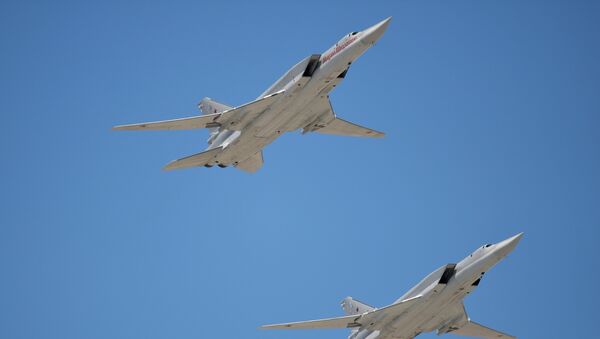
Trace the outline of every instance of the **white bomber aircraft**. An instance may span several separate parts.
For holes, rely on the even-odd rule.
[[[393,304],[382,308],[375,308],[348,297],[343,300],[341,305],[347,316],[318,320],[262,326],[263,329],[311,329],[334,328],[351,328],[349,339],[411,339],[424,332],[437,331],[438,336],[447,333],[486,338],[517,338],[489,328],[469,320],[462,300],[478,286],[483,275],[513,250],[522,237],[523,232],[496,244],[489,244],[482,246],[458,263],[445,265],[430,274]]]
[[[198,105],[203,115],[172,120],[115,126],[114,130],[181,130],[207,128],[211,131],[206,151],[170,162],[164,169],[168,170],[199,166],[211,167],[215,165],[221,167],[234,166],[248,172],[255,172],[263,165],[262,149],[285,132],[301,129],[303,133],[314,132],[338,135],[376,137],[382,137],[384,133],[357,125],[336,117],[327,94],[344,79],[350,65],[379,39],[387,28],[391,18],[388,18],[363,31],[349,33],[324,53],[309,56],[294,66],[254,101],[234,108],[205,97]]]

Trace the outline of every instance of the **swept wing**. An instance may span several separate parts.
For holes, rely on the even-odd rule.
[[[304,130],[304,132],[314,131],[319,133],[326,134],[349,136],[370,137],[383,137],[384,133],[370,128],[364,127],[337,117],[332,107],[329,97],[323,97],[313,104],[316,106],[312,109],[321,112],[325,112],[325,120],[317,122],[308,126]]]
[[[206,165],[211,164],[214,159],[223,149],[223,147],[218,147],[213,149],[199,153],[176,160],[172,161],[163,168],[165,170],[171,170],[191,167],[202,166]]]
[[[316,130],[316,132],[324,134],[340,135],[349,136],[374,137],[383,137],[384,133],[365,127],[358,125],[340,118],[336,118],[323,128]]]
[[[485,338],[499,338],[516,339],[516,337],[510,335],[487,327],[479,324],[470,320],[463,303],[460,303],[446,312],[448,312],[447,317],[455,319],[454,324],[464,324],[462,325],[454,325],[450,324],[439,330],[437,335],[446,333]]]
[[[469,336],[485,338],[499,338],[516,339],[516,337],[487,327],[479,324],[470,320],[465,324],[465,325],[448,333],[457,334],[465,336]]]
[[[211,128],[225,126],[226,129],[238,131],[243,129],[249,123],[266,110],[272,104],[273,104],[284,91],[279,91],[251,102],[223,112],[192,117],[161,121],[114,126],[113,130],[185,130],[203,128]]]
[[[418,296],[380,309],[376,309],[362,314],[333,318],[316,320],[296,322],[279,324],[262,326],[261,329],[315,329],[338,328],[348,328],[361,327],[389,317],[396,317],[405,312],[422,297]],[[376,329],[377,325],[375,324],[373,328]]]

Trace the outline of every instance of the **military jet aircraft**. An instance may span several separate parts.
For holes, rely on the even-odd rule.
[[[314,54],[304,59],[294,66],[254,101],[237,107],[231,107],[208,98],[202,99],[198,106],[203,115],[172,120],[115,126],[114,130],[182,130],[204,128],[210,129],[209,146],[205,151],[169,163],[164,169],[168,170],[199,166],[211,167],[215,165],[225,167],[232,165],[247,172],[254,172],[261,168],[263,163],[262,149],[284,133],[301,129],[303,133],[312,132],[338,135],[376,137],[382,137],[384,133],[357,125],[337,117],[332,108],[328,95],[345,77],[351,64],[378,40],[387,28],[391,18],[388,18],[361,32],[351,32],[322,54]]]
[[[522,238],[523,232],[496,244],[488,244],[479,248],[458,263],[444,265],[430,274],[390,306],[375,308],[350,297],[344,299],[341,305],[347,316],[325,319],[263,326],[262,329],[310,329],[333,328],[351,328],[349,339],[411,339],[424,332],[437,331],[438,335],[449,333],[461,335],[488,338],[517,338],[489,328],[472,321],[467,315],[463,301],[479,284],[484,274],[511,252]]]

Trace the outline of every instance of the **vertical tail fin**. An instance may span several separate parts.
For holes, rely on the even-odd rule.
[[[207,97],[205,97],[199,102],[198,107],[203,114],[204,115],[218,113],[228,110],[233,108],[233,107],[217,102]],[[209,128],[210,136],[208,140],[208,144],[211,144],[213,140],[219,132],[219,127],[212,127],[214,128]]]
[[[363,313],[374,310],[375,308],[352,298],[353,297],[347,297],[341,302],[341,306],[346,314],[349,315],[363,314]]]

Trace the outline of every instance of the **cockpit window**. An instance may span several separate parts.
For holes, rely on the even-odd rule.
[[[492,244],[486,244],[484,247],[486,248],[492,246]]]
[[[353,35],[352,36],[357,34],[359,32],[353,32],[349,35]]]

